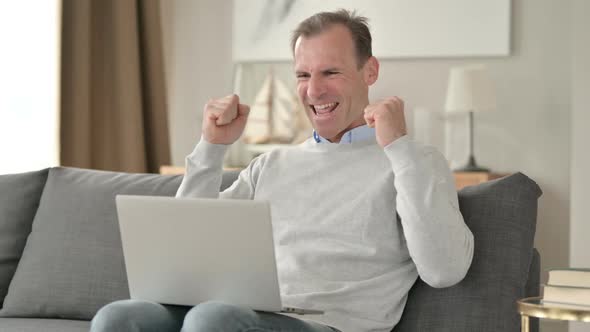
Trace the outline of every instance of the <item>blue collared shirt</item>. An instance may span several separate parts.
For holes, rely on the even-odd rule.
[[[356,127],[346,132],[342,137],[339,143],[342,144],[349,144],[355,142],[359,142],[364,141],[370,139],[374,139],[375,135],[375,128],[371,128],[366,125]],[[333,143],[328,140],[322,137],[314,130],[313,135],[314,140],[318,143]]]

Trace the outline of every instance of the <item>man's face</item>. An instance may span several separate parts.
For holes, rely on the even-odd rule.
[[[307,38],[300,36],[296,43],[294,53],[295,67],[298,95],[306,109],[306,113],[317,133],[321,136],[333,142],[339,142],[344,132],[364,124],[364,109],[368,104],[368,86],[374,83],[377,77],[378,64],[375,58],[370,58],[362,68],[358,69],[357,60],[353,41],[349,30],[341,25],[334,25],[320,34]]]

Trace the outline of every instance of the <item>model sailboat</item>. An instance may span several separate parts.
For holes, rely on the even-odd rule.
[[[244,131],[243,140],[249,144],[288,144],[299,143],[309,137],[311,132],[311,127],[297,98],[287,85],[275,76],[272,71],[267,76],[251,107],[248,122]]]

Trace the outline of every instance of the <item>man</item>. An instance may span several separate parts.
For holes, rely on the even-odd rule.
[[[209,101],[205,106],[201,141],[187,158],[187,173],[177,193],[177,197],[198,197],[260,199],[271,201],[277,263],[282,300],[285,306],[324,310],[326,314],[300,317],[258,312],[219,303],[204,303],[189,309],[135,301],[118,302],[101,309],[92,327],[103,325],[111,331],[123,321],[129,326],[145,326],[140,331],[150,331],[150,325],[161,331],[194,331],[390,331],[400,318],[410,289],[418,276],[433,287],[447,287],[459,282],[468,271],[473,251],[473,239],[460,214],[452,175],[443,156],[432,148],[423,147],[409,140],[406,130],[403,101],[395,96],[370,105],[367,90],[378,79],[379,63],[371,53],[371,37],[365,19],[342,10],[337,12],[319,13],[303,21],[294,32],[292,42],[298,93],[315,130],[313,137],[300,145],[267,153],[255,159],[226,191],[219,193],[223,158],[228,146],[241,137],[250,109],[235,95]]]

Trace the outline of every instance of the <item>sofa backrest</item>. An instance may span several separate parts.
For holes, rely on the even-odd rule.
[[[39,204],[40,197],[46,181],[48,173],[48,169],[38,171],[16,174],[0,175],[0,309],[3,302],[23,251],[28,236],[31,230],[31,225]]]
[[[110,302],[129,297],[114,202],[117,193],[172,196],[180,184],[181,176],[167,176],[148,174],[129,174],[69,168],[52,168],[48,173],[22,175],[36,190],[36,194],[21,195],[28,217],[16,220],[32,231],[10,287],[0,317],[54,317],[76,319],[91,319],[98,308]],[[472,265],[465,279],[453,287],[442,289],[435,289],[418,280],[410,292],[403,316],[395,331],[519,331],[518,317],[515,307],[515,300],[538,291],[538,258],[532,248],[536,224],[537,200],[541,193],[539,187],[525,175],[519,173],[511,176],[461,190],[459,194],[460,208],[467,224],[475,236],[475,251]],[[225,172],[221,190],[227,187],[237,178],[238,172]],[[11,192],[10,185],[0,177],[0,193]],[[0,218],[2,213],[6,200],[0,199]],[[0,237],[0,248],[7,243],[5,237]]]
[[[414,331],[473,331],[484,332],[501,331],[505,332],[520,331],[520,320],[516,308],[516,300],[538,291],[538,261],[537,266],[532,268],[537,275],[529,277],[534,254],[533,243],[536,228],[537,202],[542,192],[537,184],[521,172],[506,177],[463,189],[458,193],[461,212],[467,225],[474,235],[474,255],[471,266],[465,278],[455,286],[441,289],[435,289],[418,280],[411,290],[402,318],[393,331],[397,332]],[[527,294],[527,284],[530,280],[534,285],[528,285],[529,294]]]

